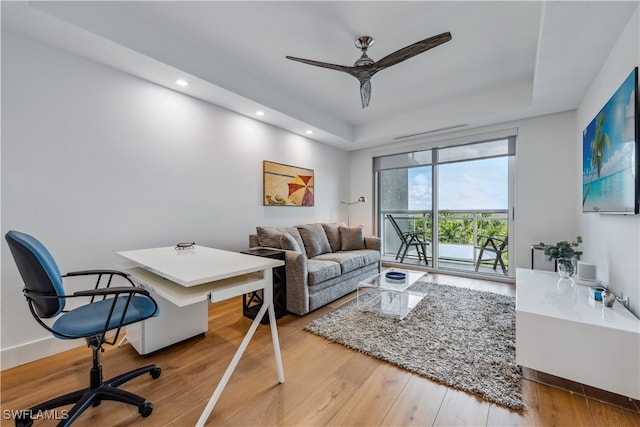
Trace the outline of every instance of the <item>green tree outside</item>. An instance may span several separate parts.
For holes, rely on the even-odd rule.
[[[440,212],[439,217],[439,242],[444,244],[475,245],[473,229],[473,213]],[[508,235],[508,222],[507,213],[481,213],[476,216],[476,236],[486,236],[504,238]],[[428,213],[423,217],[421,213],[419,218],[409,220],[409,225],[411,230],[423,232],[427,239],[431,241],[432,231],[432,214]],[[508,263],[508,255],[504,254],[503,259]]]

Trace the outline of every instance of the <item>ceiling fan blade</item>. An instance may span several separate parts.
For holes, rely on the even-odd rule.
[[[451,40],[451,32],[446,32],[412,44],[390,54],[380,59],[370,66],[372,75],[377,72],[388,67],[399,63],[428,50],[438,46]]]
[[[287,59],[311,65],[334,70],[345,72],[349,74],[354,75],[352,69],[355,67],[349,66],[345,66],[328,63],[295,57],[290,56],[286,56],[286,60]]]
[[[365,80],[367,81],[361,81],[361,85],[360,89],[361,99],[362,109],[366,108],[369,104],[371,96],[371,84],[370,80]]]

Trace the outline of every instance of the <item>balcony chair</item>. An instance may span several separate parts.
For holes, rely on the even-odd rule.
[[[493,264],[492,268],[496,271],[498,263],[500,264],[503,274],[507,276],[507,268],[505,265],[502,255],[508,252],[508,236],[503,238],[499,237],[479,235],[478,238],[480,245],[476,247],[479,251],[478,257],[475,266],[475,271],[478,272],[481,262],[492,262]]]
[[[104,382],[100,360],[103,344],[115,345],[122,327],[158,315],[158,307],[147,291],[135,286],[127,274],[111,270],[96,270],[72,272],[62,276],[51,254],[38,240],[27,234],[10,230],[5,237],[25,286],[23,292],[31,312],[38,323],[59,339],[85,338],[93,353],[93,363],[89,377],[89,387],[50,400],[20,413],[23,418],[16,418],[16,426],[29,426],[33,424],[32,415],[75,403],[58,425],[67,426],[77,419],[88,407],[100,405],[102,400],[119,401],[136,406],[143,417],[150,416],[154,405],[141,397],[118,387],[128,381],[148,372],[154,380],[160,376],[162,370],[154,365],[142,367]],[[65,295],[62,277],[92,276],[97,278],[94,288]],[[66,302],[73,300],[87,303],[71,310],[64,310]],[[113,279],[129,281],[127,286],[111,287]],[[107,332],[115,330],[115,335],[107,341]],[[100,286],[103,275],[107,285]],[[54,319],[45,323],[43,319]]]
[[[427,249],[426,248],[429,243],[423,239],[423,233],[418,231],[402,231],[394,217],[389,214],[386,215],[399,238],[401,243],[395,258],[397,260],[400,256],[400,252],[402,251],[400,262],[403,263],[405,257],[410,247],[415,247],[420,261],[424,258],[425,263],[428,267]]]

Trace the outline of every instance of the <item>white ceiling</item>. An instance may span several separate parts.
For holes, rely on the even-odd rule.
[[[476,127],[576,108],[638,4],[638,0],[615,2],[610,1],[530,2],[435,1],[279,2],[150,1],[134,2],[2,2],[2,27],[46,42],[142,78],[302,135],[308,129],[313,129],[313,139],[350,150],[394,142],[395,138],[459,126]],[[376,60],[407,45],[449,30],[453,40],[374,75],[369,108],[361,109],[358,80],[344,73],[285,60],[286,55],[351,66],[361,52],[353,46],[355,38],[368,34],[376,39],[368,54]],[[187,88],[178,88],[174,83],[178,77],[191,82]],[[267,113],[261,119],[254,115],[259,108]]]

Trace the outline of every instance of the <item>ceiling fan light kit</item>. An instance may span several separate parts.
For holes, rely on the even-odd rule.
[[[399,63],[451,40],[451,32],[445,32],[440,34],[415,43],[398,50],[388,55],[377,61],[375,61],[367,55],[367,49],[373,45],[374,41],[373,37],[367,36],[362,36],[355,40],[355,46],[362,51],[361,57],[356,60],[353,66],[345,66],[289,56],[286,56],[287,59],[311,65],[335,70],[347,73],[360,81],[360,90],[362,109],[366,108],[369,104],[371,96],[371,84],[370,80],[373,75],[386,68]]]

